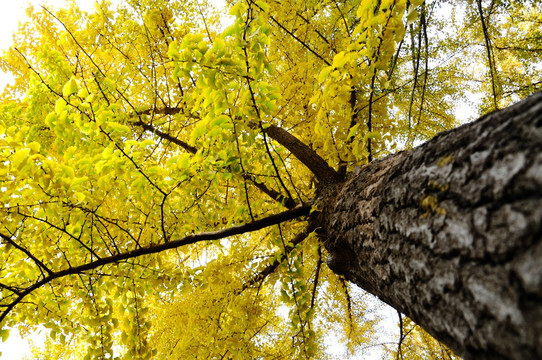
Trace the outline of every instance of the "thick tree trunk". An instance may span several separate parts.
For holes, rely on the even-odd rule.
[[[506,109],[490,114],[476,121],[440,135],[423,145],[356,169],[338,189],[328,196],[320,222],[324,224],[330,268],[410,317],[435,337],[465,359],[542,359],[542,93]]]

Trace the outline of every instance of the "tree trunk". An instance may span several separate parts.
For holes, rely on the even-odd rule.
[[[330,253],[328,260],[330,268],[408,316],[459,355],[467,359],[542,359],[542,92],[522,102],[440,135],[421,146],[357,168],[338,189],[328,191],[319,222],[326,236],[326,247]]]

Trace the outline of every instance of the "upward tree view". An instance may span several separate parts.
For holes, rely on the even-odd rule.
[[[41,359],[332,359],[324,342],[333,333],[351,354],[363,354],[364,349],[379,346],[385,359],[542,359],[542,93],[542,4],[538,1],[374,0],[304,1],[250,0],[228,1],[226,11],[205,0],[125,0],[121,4],[97,3],[94,12],[81,12],[73,2],[67,9],[29,8],[29,21],[21,25],[0,66],[15,77],[0,99],[0,336],[4,341],[11,331],[50,328],[48,342],[33,352]],[[377,323],[360,288],[401,312],[398,342],[381,345]],[[462,126],[456,115],[463,109],[471,112],[461,120],[485,117]]]

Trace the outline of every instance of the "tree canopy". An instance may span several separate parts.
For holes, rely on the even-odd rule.
[[[20,26],[12,47],[1,59],[0,67],[14,76],[14,83],[6,87],[0,101],[0,240],[0,336],[6,338],[11,327],[43,325],[51,330],[50,356],[54,358],[158,358],[239,359],[326,358],[323,338],[335,332],[352,352],[372,344],[377,330],[363,297],[326,266],[325,239],[308,219],[320,210],[316,200],[323,186],[330,186],[356,167],[417,144],[458,125],[458,103],[476,95],[472,116],[501,108],[542,88],[540,70],[542,6],[538,1],[450,1],[397,0],[293,1],[248,0],[228,2],[226,14],[205,0],[128,0],[116,5],[101,0],[90,14],[79,10],[73,2],[67,9],[28,9],[29,21]],[[443,348],[409,323],[405,329],[413,335],[400,353],[409,358],[423,357],[415,346],[425,344],[425,359]]]

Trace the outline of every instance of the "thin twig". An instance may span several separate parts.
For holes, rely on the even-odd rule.
[[[484,18],[482,4],[481,0],[477,0],[477,4],[484,36],[489,65],[493,96],[493,99],[495,110],[499,110],[497,98],[496,83],[495,79],[496,75],[495,63],[491,48],[491,42],[489,32],[487,28],[485,19]]]
[[[397,312],[399,319],[399,325],[400,331],[398,343],[398,349],[396,357],[396,360],[401,359],[403,359],[402,346],[403,341],[405,337],[404,331],[403,316],[398,310]]]

